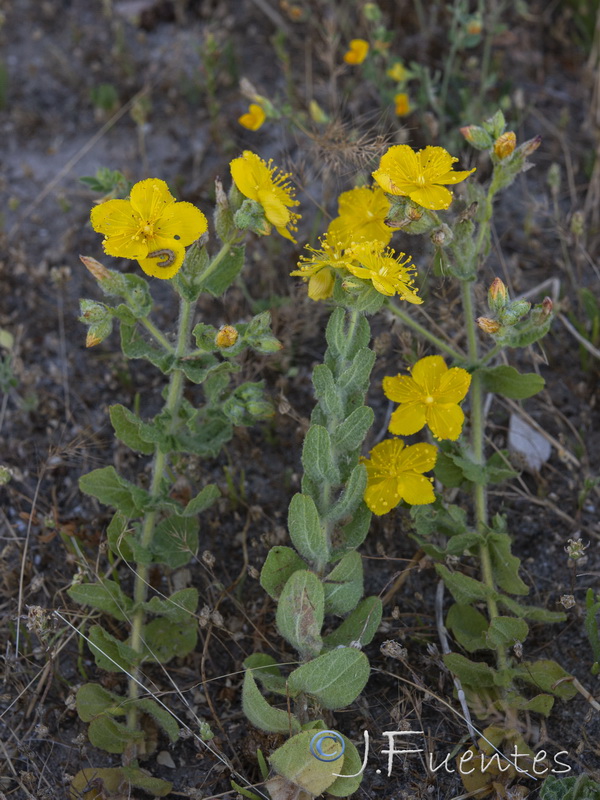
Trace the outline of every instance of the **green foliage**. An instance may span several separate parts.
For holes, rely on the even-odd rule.
[[[582,774],[578,776],[572,776],[564,778],[557,778],[553,776],[548,776],[544,782],[540,789],[540,800],[600,800],[600,784],[587,774]]]
[[[594,592],[590,587],[586,594],[585,630],[591,645],[594,661],[592,668],[592,674],[597,675],[600,671],[600,639],[598,623],[598,616],[600,613],[600,594],[594,599]]]

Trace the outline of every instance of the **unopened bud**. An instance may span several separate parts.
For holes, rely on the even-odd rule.
[[[309,103],[309,113],[312,120],[318,124],[324,124],[329,122],[329,117],[326,113],[321,107],[316,100],[312,99]]]
[[[482,20],[478,17],[473,17],[467,24],[467,30],[468,34],[473,35],[479,35],[482,30]]]
[[[471,124],[460,129],[461,133],[468,142],[474,147],[479,150],[486,150],[492,147],[493,141],[489,134],[482,128]]]
[[[500,323],[494,320],[484,317],[480,317],[476,319],[477,325],[485,332],[489,334],[493,334],[498,332],[501,327]]]
[[[502,323],[509,325],[514,325],[528,313],[531,308],[531,302],[522,299],[513,301],[504,307],[501,314]]]
[[[97,280],[106,280],[112,278],[112,273],[102,264],[94,258],[80,255],[80,259],[84,265]]]
[[[97,345],[102,342],[102,338],[98,336],[90,329],[87,334],[85,343],[86,349]]]
[[[570,225],[570,230],[573,235],[577,237],[581,237],[584,231],[585,227],[585,215],[583,211],[579,210],[574,212],[571,218]]]
[[[496,277],[492,283],[488,291],[488,305],[491,311],[497,313],[503,309],[509,300],[509,294],[507,288],[503,283],[500,278]]]
[[[526,157],[530,155],[538,149],[541,144],[542,140],[541,136],[538,135],[532,139],[527,141],[520,146],[520,150],[524,157]]]
[[[225,325],[220,328],[215,338],[216,346],[222,349],[228,348],[234,345],[238,339],[239,334],[235,327],[229,325]]]
[[[546,296],[542,302],[542,306],[543,316],[546,317],[552,313],[553,309],[553,302],[550,297]]]
[[[439,247],[447,246],[453,240],[453,235],[451,229],[446,225],[444,224],[431,232],[430,237],[434,246]]]
[[[499,136],[494,143],[494,152],[497,158],[501,160],[506,158],[514,152],[516,145],[516,135],[513,131],[508,131]]]
[[[227,196],[223,188],[222,182],[219,178],[215,178],[215,192],[216,204],[224,208],[228,208],[229,204]]]

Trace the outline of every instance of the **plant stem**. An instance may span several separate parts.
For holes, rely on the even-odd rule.
[[[166,337],[154,324],[149,318],[145,317],[139,320],[139,321],[162,347],[170,353],[173,353],[173,347]]]
[[[385,306],[396,316],[403,321],[404,324],[409,327],[440,350],[441,350],[456,360],[461,360],[461,356],[449,345],[426,328],[421,325],[417,322],[407,313],[390,300],[386,300]]]
[[[130,645],[140,656],[143,652],[143,628],[145,617],[143,606],[147,598],[148,578],[148,564],[136,564],[134,588],[134,609]],[[176,368],[171,372],[164,410],[168,412],[171,419],[171,428],[175,428],[178,411],[182,396],[184,372]],[[192,303],[181,297],[177,340],[175,351],[176,358],[182,358],[188,350],[190,331],[192,320]],[[160,495],[162,481],[167,463],[167,456],[156,444],[149,495],[154,499]],[[139,543],[142,550],[147,550],[151,546],[155,528],[156,510],[145,512]],[[138,682],[139,666],[134,666],[129,682],[129,700],[134,702],[139,696],[139,686]],[[127,724],[130,729],[135,730],[137,726],[138,715],[136,706],[130,706],[127,715]]]
[[[471,448],[474,462],[483,469],[485,463],[484,451],[483,386],[481,372],[477,369],[472,375],[470,396],[471,408]],[[477,363],[479,358],[478,351],[477,329],[474,316],[472,288],[472,282],[461,281],[461,289],[464,315],[467,332],[468,353],[471,363]],[[475,521],[475,528],[478,533],[485,535],[488,523],[486,484],[475,482],[473,490]],[[483,581],[492,593],[496,592],[490,549],[485,541],[479,547],[479,552]],[[495,598],[491,596],[486,599],[490,622],[500,615]],[[506,650],[500,647],[497,652],[498,664],[501,669],[507,666]]]

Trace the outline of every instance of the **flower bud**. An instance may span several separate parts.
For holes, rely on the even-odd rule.
[[[491,148],[493,144],[493,141],[489,134],[483,128],[473,125],[460,128],[461,133],[468,142],[474,147],[479,150],[487,150]]]
[[[452,241],[453,237],[452,230],[446,224],[442,224],[441,226],[433,230],[430,235],[431,240],[435,247],[440,247],[447,246]]]
[[[528,313],[531,308],[531,302],[524,300],[515,300],[504,307],[500,315],[502,323],[506,325],[513,325]]]
[[[312,99],[309,103],[309,113],[312,120],[318,124],[323,124],[328,123],[330,118],[326,113],[321,107],[316,100]]]
[[[585,229],[585,215],[583,211],[579,210],[574,212],[571,218],[570,225],[570,231],[573,235],[577,237],[581,237]]]
[[[501,160],[506,158],[514,152],[516,145],[516,135],[513,131],[508,131],[499,136],[494,143],[494,152],[497,158]]]
[[[126,285],[124,276],[120,273],[114,270],[110,270],[94,258],[80,255],[80,259],[84,265],[98,282],[101,288],[106,294],[113,295],[123,295]]]
[[[530,140],[522,144],[519,149],[525,158],[530,155],[538,149],[541,144],[542,140],[541,136],[537,135],[537,136]]]
[[[235,327],[229,325],[225,325],[220,328],[215,338],[215,344],[222,349],[228,348],[234,345],[238,339],[239,335]]]
[[[467,24],[467,33],[473,36],[480,34],[483,28],[481,18],[477,16],[473,16]]]
[[[500,278],[496,277],[492,283],[488,291],[488,306],[492,312],[497,313],[501,311],[505,307],[509,300],[509,296],[507,288],[503,283]]]
[[[546,296],[542,302],[542,308],[543,316],[546,317],[552,313],[553,309],[553,302],[550,297]]]
[[[494,320],[488,318],[482,317],[476,318],[476,324],[485,332],[489,334],[493,334],[498,332],[501,328],[500,323]]]

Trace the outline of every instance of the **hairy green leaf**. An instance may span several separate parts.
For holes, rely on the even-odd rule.
[[[351,647],[343,647],[332,650],[297,668],[288,676],[288,685],[294,692],[305,692],[315,697],[324,708],[333,709],[343,708],[351,704],[358,696],[368,681],[370,670],[368,659],[363,652]]]
[[[314,658],[320,651],[322,647],[322,642],[320,633],[324,618],[324,592],[322,583],[315,574],[306,570],[298,570],[291,575],[284,587],[280,595],[276,616],[277,627],[280,633],[303,657]]]

